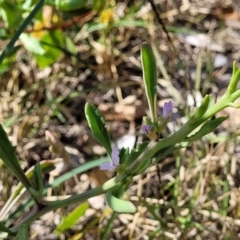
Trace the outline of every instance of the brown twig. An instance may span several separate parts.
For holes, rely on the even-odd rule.
[[[160,17],[159,13],[158,12],[157,8],[153,0],[148,0],[155,15],[158,22],[161,26],[163,30],[166,35],[169,42],[172,48],[175,55],[176,57],[176,50],[172,42],[172,40],[169,34],[167,29],[166,28],[164,23]]]
[[[46,26],[41,27],[43,28],[37,29],[28,29],[24,32],[29,33],[44,31],[52,31],[58,29],[60,29],[65,30],[70,28],[75,25],[75,24],[79,22],[83,23],[87,22],[93,18],[96,14],[96,12],[95,11],[91,11],[82,15],[73,17],[73,18],[68,20],[68,21],[58,24],[53,25],[48,27]]]

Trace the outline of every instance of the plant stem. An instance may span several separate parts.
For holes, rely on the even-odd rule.
[[[188,122],[176,132],[169,137],[161,140],[157,142],[151,142],[145,151],[131,164],[130,168],[134,172],[135,170],[138,166],[138,164],[145,160],[150,158],[158,151],[164,148],[169,146],[174,145],[182,141],[195,129],[207,120],[211,118],[217,113],[225,108],[229,106],[229,104],[234,102],[236,99],[240,97],[240,89],[229,95],[230,94],[225,94],[214,106],[210,107],[202,117],[198,120],[194,122],[191,122],[191,117]]]
[[[25,218],[21,220],[18,224],[11,228],[11,231],[16,232],[19,228],[20,226],[24,224],[29,225],[34,221],[42,216],[48,212],[61,208],[65,207],[71,204],[78,203],[88,200],[88,199],[93,197],[104,193],[110,189],[114,188],[118,184],[123,180],[125,176],[119,175],[104,183],[102,186],[97,187],[81,194],[75,195],[69,198],[63,200],[59,200],[54,202],[47,202],[47,204],[40,209],[34,208]]]

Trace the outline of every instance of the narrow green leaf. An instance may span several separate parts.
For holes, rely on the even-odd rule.
[[[37,39],[33,37],[28,34],[24,33],[22,33],[19,38],[26,49],[30,52],[35,54],[42,55],[46,52],[45,51],[38,39]]]
[[[156,122],[157,118],[157,70],[155,57],[153,52],[149,44],[145,43],[143,43],[141,50],[141,56],[143,72],[143,79],[145,87],[146,94],[148,102],[151,115],[152,122]]]
[[[110,156],[111,153],[111,146],[109,134],[107,129],[106,126],[104,117],[102,116],[100,112],[94,105],[87,103],[86,102],[85,109],[85,113],[88,124],[90,128],[95,139],[103,146],[104,146]]]
[[[35,56],[38,66],[42,68],[47,67],[56,62],[61,56],[63,51],[61,48],[63,46],[64,42],[64,37],[65,37],[63,32],[59,30],[57,30],[49,32],[42,37],[40,41],[41,44],[44,49],[45,53],[42,55],[36,54]]]
[[[64,218],[62,222],[58,225],[55,231],[56,234],[58,235],[65,231],[66,230],[70,228],[75,224],[76,224],[79,219],[84,215],[86,211],[89,207],[88,201],[80,205],[71,212],[69,213],[67,217]]]
[[[65,41],[67,50],[73,54],[74,54],[74,56],[72,55],[71,57],[73,66],[74,64],[75,66],[77,62],[77,58],[76,55],[77,57],[77,52],[76,47],[73,41],[70,37],[66,37]]]
[[[42,190],[43,188],[43,181],[41,167],[39,163],[39,162],[34,166],[33,175],[34,173],[34,178],[37,191],[38,190]]]
[[[197,108],[196,109],[193,115],[192,120],[192,121],[196,122],[194,121],[200,120],[203,115],[204,115],[208,108],[209,104],[209,103],[211,99],[209,95],[206,95],[203,100],[200,106]]]
[[[14,190],[9,198],[5,204],[2,208],[0,212],[1,219],[5,219],[3,218],[8,214],[11,209],[11,204],[14,200],[18,199],[23,195],[25,191],[23,190],[24,188],[24,186],[20,181],[17,186]],[[49,172],[55,168],[54,163],[55,162],[51,161],[46,160],[40,162],[41,171],[44,173]],[[28,180],[30,180],[33,178],[34,174],[33,175],[34,167],[31,167],[25,174]]]
[[[21,25],[16,31],[16,32],[12,38],[2,52],[0,56],[0,63],[2,63],[5,58],[12,49],[13,48],[15,44],[22,32],[24,32],[25,29],[37,13],[42,7],[44,4],[45,0],[39,0],[35,6],[30,13],[29,16],[26,17]]]
[[[200,130],[193,135],[190,135],[192,136],[186,138],[185,141],[195,141],[212,132],[224,121],[229,117],[227,116],[222,116],[220,117],[215,119],[207,122],[203,124],[203,125]]]
[[[23,224],[19,229],[16,237],[15,240],[24,240],[28,239],[28,229],[27,225]]]
[[[96,160],[90,161],[66,173],[62,175],[55,179],[51,185],[51,187],[56,187],[63,183],[69,179],[76,175],[84,172],[99,166],[104,163],[108,162],[109,161],[109,157],[102,157]]]
[[[235,62],[233,62],[233,69],[232,76],[230,80],[230,82],[228,86],[226,94],[229,94],[230,95],[236,91],[237,85],[240,78],[240,68],[237,67],[237,63]]]
[[[56,178],[51,185],[46,186],[42,194],[46,194],[48,188],[54,188],[65,182],[69,179],[76,175],[84,172],[99,166],[104,163],[108,162],[109,161],[109,157],[102,157],[96,160],[90,161],[76,168],[75,168],[68,172]],[[20,206],[14,213],[13,212],[9,218],[13,218],[20,215],[21,212],[27,209],[32,206],[34,202],[31,199],[30,202],[26,202],[28,203]],[[11,195],[11,199],[8,204],[8,207],[12,201],[21,193],[22,194],[23,193],[22,188],[23,188],[22,184],[19,183],[18,187],[17,185],[17,190]],[[30,173],[29,171],[29,178],[33,178],[33,170],[32,168]],[[0,215],[5,214],[6,211],[1,210]],[[51,167],[47,165],[50,163],[46,163],[46,166],[44,165],[46,168]],[[44,171],[44,169],[41,170]]]
[[[0,157],[6,165],[14,174],[23,185],[28,189],[32,186],[31,185],[20,166],[15,154],[15,150],[11,144],[11,143],[8,138],[8,137],[1,124],[0,125]]]

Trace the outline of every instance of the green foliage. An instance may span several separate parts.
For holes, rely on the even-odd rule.
[[[86,211],[89,207],[89,205],[86,201],[85,203],[83,203],[77,207],[64,218],[62,222],[58,225],[55,231],[56,234],[58,235],[65,231],[76,224],[79,219],[84,215]]]
[[[80,9],[86,5],[87,1],[88,0],[55,0],[55,5],[57,9],[64,11],[72,11]]]
[[[103,7],[105,3],[105,1],[103,0],[93,0],[93,9],[97,11],[100,11]]]
[[[228,87],[226,94],[230,94],[229,95],[234,93],[236,90],[236,86],[237,88],[238,81],[240,77],[240,68],[237,67],[237,63],[235,61],[233,64],[233,70],[231,79],[229,84]]]
[[[34,17],[42,7],[44,3],[44,0],[39,0],[39,2],[35,5],[33,9],[26,19],[25,19],[17,30],[13,37],[12,37],[10,41],[6,47],[3,51],[0,57],[0,63],[2,63],[5,58],[12,50],[13,49],[16,42],[20,36],[24,31],[25,29],[32,20]],[[18,12],[14,12],[14,15],[18,15],[19,14]]]
[[[138,175],[145,172],[152,164],[152,159],[147,159],[142,162],[134,169],[133,173],[136,175]]]
[[[10,29],[17,29],[16,33],[15,33],[13,38],[2,31],[5,37],[9,37],[12,38],[7,47],[3,52],[0,58],[1,63],[5,57],[9,55],[13,48],[18,50],[19,48],[14,47],[14,44],[19,37],[23,45],[28,51],[34,55],[38,65],[42,68],[47,67],[52,64],[56,62],[61,56],[63,51],[64,37],[64,33],[59,30],[50,31],[38,38],[33,37],[31,34],[23,33],[25,29],[32,20],[38,20],[42,22],[42,27],[45,20],[45,16],[42,16],[42,11],[38,16],[36,15],[41,8],[44,2],[44,0],[39,1],[34,7],[34,1],[26,1],[22,3],[19,0],[16,5],[16,3],[12,1],[0,0],[0,15],[4,21],[6,27]],[[58,0],[50,4],[63,11],[68,11],[77,10],[85,6],[88,0]],[[34,8],[26,19],[22,22],[24,14],[30,10],[33,6]]]
[[[109,162],[112,151],[110,137],[105,120],[98,109],[88,102],[85,106],[85,113],[88,124],[95,138],[106,150],[109,156],[84,164],[61,175],[48,185],[44,187],[42,174],[53,169],[55,165],[51,162],[38,164],[24,173],[15,154],[15,150],[2,126],[0,124],[0,157],[6,165],[18,179],[19,183],[1,211],[0,217],[4,219],[8,216],[6,221],[0,222],[0,232],[9,233],[9,238],[17,231],[17,239],[28,239],[28,228],[31,223],[46,213],[76,203],[82,203],[69,214],[58,226],[55,233],[59,235],[73,226],[85,213],[89,206],[86,200],[92,197],[105,193],[108,206],[114,211],[104,234],[105,239],[114,220],[118,213],[135,213],[137,209],[132,202],[124,200],[125,194],[133,181],[132,177],[145,172],[154,164],[161,162],[162,158],[179,148],[186,147],[185,140],[189,143],[198,140],[214,131],[228,117],[224,116],[215,118],[215,115],[223,109],[230,106],[238,108],[240,105],[234,102],[240,97],[240,91],[237,87],[240,76],[240,70],[234,62],[232,76],[226,94],[214,104],[212,98],[208,95],[203,99],[202,103],[189,118],[187,122],[172,134],[163,133],[162,139],[158,136],[151,141],[139,143],[131,150],[127,148],[119,149],[120,164],[116,168],[115,176],[100,186],[64,200],[53,201],[43,200],[48,190],[57,187],[77,174],[85,172],[104,163]],[[6,72],[10,61],[15,61],[15,54],[22,47],[32,54],[38,66],[42,68],[47,67],[59,60],[66,52],[71,54],[73,64],[77,64],[78,54],[73,38],[67,36],[65,32],[57,24],[65,19],[60,17],[63,11],[72,11],[88,7],[98,11],[103,9],[105,1],[93,1],[89,3],[85,0],[47,1],[50,5],[56,7],[59,19],[58,23],[49,22],[52,26],[46,30],[43,22],[45,18],[41,9],[45,1],[16,1],[16,5],[13,1],[0,0],[0,14],[5,25],[5,29],[0,30],[0,38],[5,39],[11,39],[7,47],[3,50],[0,60],[1,64],[0,73]],[[146,118],[149,124],[158,124],[157,110],[157,70],[155,57],[149,44],[143,43],[141,50],[141,56],[145,89],[152,118]],[[200,179],[197,183],[192,197],[183,204],[189,211],[184,215],[178,214],[180,197],[180,177],[178,177],[162,188],[171,193],[172,201],[176,206],[176,214],[175,221],[184,232],[192,228],[203,229],[204,227],[193,220],[193,209],[198,199]],[[85,26],[88,34],[94,31],[104,30],[104,34],[108,33],[110,28],[136,26],[144,27],[148,26],[144,21],[132,19],[127,17],[108,24],[102,23],[95,19]],[[160,206],[147,204],[144,200],[139,202],[148,209],[152,218],[158,221],[159,225],[151,236],[153,240],[166,226],[169,213],[165,215],[166,219],[162,220],[159,212],[164,209]],[[58,106],[61,97],[56,99],[51,95],[51,91],[47,89],[45,93],[53,111],[53,115],[58,117],[62,122],[66,123],[66,119],[61,112]],[[222,197],[220,202],[221,207],[220,212],[222,216],[227,217],[227,209],[230,198],[228,194],[230,186],[227,182],[220,183],[223,193],[227,195]],[[25,187],[31,195],[10,214],[12,207],[25,192]],[[43,28],[37,38],[31,30],[37,20],[41,22]],[[20,216],[35,205],[36,213],[25,217]],[[197,90],[199,90],[202,65],[199,58],[199,65]],[[180,156],[177,157],[177,174],[180,174]],[[14,46],[19,38],[23,46]],[[162,125],[161,131],[165,129],[168,119]],[[25,16],[31,10],[27,18],[23,20]],[[16,224],[17,220],[22,224]],[[72,15],[65,13],[68,17]],[[28,26],[30,28],[24,32]],[[9,228],[5,226],[14,226]]]
[[[41,167],[39,163],[37,163],[34,167],[33,173],[36,187],[37,190],[41,191],[43,190],[43,186],[42,171]]]
[[[3,20],[7,28],[12,29],[17,29],[21,23],[23,19],[22,15],[24,11],[17,5],[12,1],[10,0],[1,0],[0,3],[0,13]]]
[[[62,184],[76,175],[85,172],[94,168],[100,165],[109,161],[109,157],[101,157],[100,159],[94,160],[80,166],[71,170],[64,174],[63,174],[55,179],[51,185],[45,186],[40,196],[42,196],[47,193],[48,188],[54,188],[58,187]],[[11,209],[11,205],[19,199],[25,192],[24,186],[20,181],[19,184],[11,195],[7,202],[1,210],[0,212],[0,216],[3,218],[8,214]],[[12,213],[8,219],[8,222],[11,222],[25,210],[29,208],[34,205],[34,201],[31,200],[33,199],[28,199],[28,200],[24,202]],[[54,162],[52,161],[42,161],[40,164],[43,173],[45,173],[49,172],[54,169]],[[34,171],[35,167],[31,167],[26,174],[27,178],[30,180],[34,179]],[[39,191],[35,191],[36,196],[38,192]]]
[[[10,229],[5,226],[3,222],[0,222],[0,232],[9,233],[9,234],[13,234],[13,233]]]
[[[141,54],[143,73],[143,79],[145,87],[146,94],[151,115],[152,122],[156,122],[157,120],[157,70],[155,58],[152,50],[149,44],[145,43],[142,46],[141,50]]]
[[[42,68],[46,67],[54,63],[61,57],[62,53],[62,50],[58,48],[63,45],[64,41],[64,36],[62,32],[58,30],[54,30],[56,31],[49,32],[42,37],[40,42],[43,49],[44,49],[44,53],[42,54],[36,54],[35,52],[35,57],[38,65]]]
[[[109,157],[102,157],[96,160],[90,161],[84,164],[83,164],[76,168],[71,170],[55,179],[51,185],[52,186],[48,186],[53,188],[58,186],[66,181],[71,178],[78,174],[85,172],[99,166],[100,165],[109,161]]]
[[[66,47],[69,52],[73,54],[74,54],[71,58],[72,60],[72,64],[75,65],[76,65],[77,61],[76,54],[77,54],[76,47],[73,41],[70,37],[66,37],[65,41],[66,43]]]
[[[209,106],[209,103],[211,99],[209,95],[206,95],[203,100],[200,106],[201,107],[196,108],[196,109],[192,117],[193,121],[197,121],[198,119],[202,119],[201,118],[205,113],[207,110]]]
[[[41,55],[45,54],[45,50],[44,49],[40,43],[41,42],[37,39],[33,37],[28,34],[24,33],[22,33],[19,39],[20,39],[24,47],[29,51],[35,54]]]
[[[85,106],[85,113],[88,124],[91,130],[94,137],[98,142],[104,146],[107,151],[110,156],[112,151],[111,147],[109,134],[107,129],[104,117],[102,116],[100,112],[94,105],[87,103]]]
[[[21,183],[23,182],[19,182],[17,186],[12,193],[10,197],[3,207],[0,212],[0,215],[3,219],[5,215],[7,215],[10,210],[12,203],[18,199],[24,194],[25,190],[24,185]],[[43,161],[40,163],[41,171],[41,172],[45,173],[49,172],[54,169],[54,163],[51,161]],[[34,177],[34,168],[36,167],[33,167],[29,169],[25,174],[28,180],[31,181]]]
[[[109,207],[114,211],[122,213],[135,213],[136,211],[136,207],[129,201],[125,201],[127,200],[120,199],[116,197],[113,190],[109,190],[106,194],[106,201]]]
[[[23,183],[23,184],[27,189],[31,187],[31,186],[28,180],[20,166],[15,154],[15,149],[12,145],[8,138],[8,137],[1,124],[0,125],[0,157],[6,165],[14,174],[18,179],[19,181]]]
[[[127,155],[129,156],[126,156],[124,161],[122,162],[124,162],[124,166],[127,167],[132,163],[133,163],[136,158],[146,149],[149,144],[149,142],[141,142],[143,143],[138,143],[136,147],[137,148],[135,148],[131,150],[130,154]]]
[[[203,125],[198,132],[191,136],[186,138],[186,141],[195,141],[214,131],[220,124],[228,118],[228,116],[222,116],[213,120],[211,120],[203,124]]]
[[[18,240],[24,240],[28,239],[28,228],[26,224],[24,224],[21,226],[20,227],[17,234],[15,239]]]

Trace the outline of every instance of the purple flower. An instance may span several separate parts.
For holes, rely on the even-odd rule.
[[[119,164],[119,151],[117,147],[113,148],[111,155],[111,160],[113,161],[105,163],[100,166],[100,170],[104,170],[113,171]]]
[[[165,119],[169,118],[169,117],[172,112],[172,103],[170,100],[169,102],[165,102],[163,108],[163,112],[162,117]]]
[[[117,147],[114,147],[111,154],[112,161],[115,166],[118,166],[119,164],[119,151]]]
[[[149,134],[151,131],[152,127],[148,125],[144,125],[141,127],[141,131],[146,134]]]

